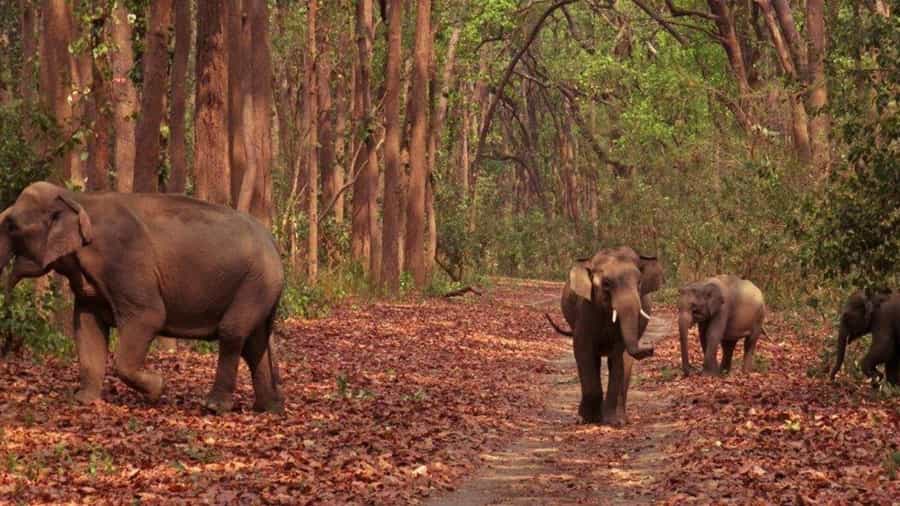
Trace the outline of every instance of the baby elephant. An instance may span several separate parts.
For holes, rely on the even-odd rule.
[[[885,375],[888,382],[895,385],[900,385],[900,291],[857,291],[849,297],[841,309],[836,362],[830,374],[832,381],[843,364],[847,345],[862,336],[871,333],[872,338],[870,347],[861,364],[863,373],[877,382],[881,379],[881,375],[876,369],[876,365],[885,364]]]
[[[698,323],[700,343],[704,353],[703,373],[709,375],[719,374],[720,367],[716,360],[720,343],[723,349],[722,370],[730,370],[733,353],[739,339],[745,338],[743,364],[743,371],[748,372],[751,368],[757,341],[761,333],[765,314],[765,305],[762,292],[751,282],[732,275],[719,275],[696,283],[689,284],[680,290],[679,309],[679,330],[683,372],[685,376],[689,375],[690,369],[687,346],[687,336],[690,328],[694,323]]]

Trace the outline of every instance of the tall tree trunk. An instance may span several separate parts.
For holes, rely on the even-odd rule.
[[[86,168],[86,189],[90,191],[102,191],[108,189],[108,177],[111,159],[110,146],[111,141],[110,132],[112,125],[112,118],[110,114],[110,84],[108,78],[108,56],[101,52],[93,51],[106,40],[105,34],[108,20],[104,17],[92,19],[90,38],[92,51],[92,86],[89,116],[93,122],[91,142],[89,146],[89,162]]]
[[[187,79],[188,62],[191,46],[191,15],[190,2],[182,1],[176,1],[174,14],[175,36],[175,48],[172,69],[170,114],[169,125],[170,129],[169,152],[171,171],[165,190],[170,193],[184,193],[186,188],[187,170],[186,126],[185,121],[187,94]]]
[[[319,26],[320,31],[318,43],[319,47],[319,56],[317,64],[318,133],[319,137],[319,166],[321,174],[322,201],[325,205],[330,202],[338,189],[334,185],[333,175],[335,160],[335,138],[333,117],[334,109],[334,104],[331,88],[333,65],[330,52],[326,49],[331,42],[328,33],[330,26]]]
[[[426,183],[428,176],[428,92],[430,77],[429,64],[432,51],[431,8],[431,0],[419,0],[417,7],[417,14],[412,83],[410,90],[411,96],[411,108],[408,112],[412,117],[410,148],[410,173],[407,202],[405,254],[416,288],[423,290],[426,284],[428,271],[425,262],[425,231]]]
[[[459,162],[457,166],[456,179],[460,189],[462,198],[467,198],[469,194],[469,169],[470,165],[469,150],[469,144],[470,122],[471,114],[467,107],[468,103],[464,97],[459,107],[460,121],[460,155]]]
[[[53,111],[54,118],[62,130],[63,136],[67,138],[73,134],[76,128],[72,105],[67,99],[71,95],[72,87],[76,80],[74,59],[68,50],[74,32],[71,7],[66,0],[43,0],[41,37],[42,35],[40,69],[41,87],[47,108]],[[80,178],[80,174],[73,173],[73,169],[77,170],[73,163],[73,157],[67,154],[61,158],[56,167],[56,176],[60,179]]]
[[[228,206],[230,199],[230,167],[228,125],[228,62],[225,0],[207,0],[198,3],[197,20],[196,94],[195,135],[195,172],[197,196],[201,199]]]
[[[243,197],[250,200],[248,212],[265,225],[271,225],[272,195],[272,186],[271,171],[273,146],[272,137],[272,107],[273,101],[271,56],[268,20],[269,16],[267,0],[245,0],[250,30],[250,38],[253,42],[249,55],[250,59],[250,77],[248,90],[252,103],[250,109],[244,108],[248,113],[245,126],[248,160],[253,166],[254,178],[245,178],[250,186],[246,191],[251,196]]]
[[[308,130],[307,155],[308,164],[307,169],[308,218],[309,222],[308,231],[307,266],[308,281],[313,284],[317,282],[318,264],[318,178],[319,172],[317,147],[319,138],[318,131],[318,89],[317,15],[318,5],[318,0],[308,0],[308,15],[307,42],[308,46],[307,77],[307,112]]]
[[[354,95],[355,129],[359,133],[360,155],[356,157],[353,169],[356,179],[353,185],[351,227],[351,251],[353,259],[360,263],[364,269],[375,275],[380,267],[372,270],[372,244],[374,229],[372,224],[376,218],[374,214],[378,173],[377,158],[375,139],[376,124],[372,114],[370,79],[373,54],[374,34],[372,0],[357,0],[356,23],[357,53],[356,76]]]
[[[228,11],[226,23],[227,28],[228,66],[228,135],[229,141],[231,202],[237,208],[243,178],[248,169],[247,147],[245,143],[244,103],[247,99],[250,74],[249,70],[250,62],[247,55],[251,47],[249,28],[245,22],[244,2],[240,0],[226,0]]]
[[[425,250],[425,269],[430,274],[433,270],[436,256],[437,242],[436,220],[434,204],[434,172],[437,164],[442,132],[446,117],[449,103],[449,95],[454,74],[456,51],[461,32],[461,27],[455,27],[452,31],[448,44],[446,57],[440,82],[440,91],[436,100],[432,95],[431,100],[433,107],[428,139],[428,166],[426,186],[426,210],[428,229],[427,240]],[[434,46],[432,40],[431,49],[431,65],[434,66]],[[433,85],[432,90],[438,87]]]
[[[19,77],[19,93],[22,99],[28,104],[32,104],[34,100],[34,91],[36,88],[34,80],[35,62],[37,50],[36,27],[36,20],[35,9],[31,0],[19,0],[19,6],[21,11],[20,26],[22,37],[22,55],[23,61],[20,69],[21,73]]]
[[[134,183],[134,170],[136,150],[135,145],[136,114],[138,101],[136,89],[130,77],[131,70],[134,65],[134,53],[132,43],[132,26],[128,19],[129,14],[124,2],[116,2],[112,15],[112,37],[115,47],[112,57],[113,80],[112,85],[114,105],[115,155],[116,190],[120,192],[132,192]]]
[[[397,293],[399,289],[399,281],[401,265],[398,241],[401,231],[401,218],[403,198],[401,155],[401,131],[403,126],[400,117],[400,101],[401,83],[400,69],[402,54],[402,0],[388,0],[388,48],[386,64],[384,110],[386,130],[384,152],[385,164],[383,213],[381,282],[389,293]]]
[[[824,0],[806,0],[806,30],[808,41],[808,99],[809,111],[812,116],[809,126],[814,167],[820,176],[825,176],[829,172],[830,156],[830,115],[827,110],[828,102],[828,95],[825,68],[826,45],[827,39],[824,9]]]
[[[330,176],[329,184],[332,195],[341,190],[345,183],[345,168],[348,164],[347,155],[347,137],[348,119],[350,112],[350,102],[354,87],[338,86],[335,104],[335,129],[334,154],[335,160]],[[344,220],[344,194],[340,193],[336,198],[329,198],[328,202],[334,199],[334,221],[340,225]],[[353,80],[353,76],[349,76],[342,70],[335,74],[338,83],[345,82],[347,78]],[[349,47],[350,39],[345,35],[345,40],[342,40],[341,47]]]
[[[793,19],[790,13],[782,14],[780,19],[784,22],[784,27],[776,20],[775,13],[770,0],[755,0],[764,13],[765,20],[782,69],[789,78],[791,82],[799,84],[799,77],[792,52],[783,35],[782,30],[789,34],[796,33],[796,29],[793,25]],[[792,135],[795,151],[799,159],[805,163],[811,162],[811,154],[810,139],[808,127],[808,117],[803,100],[796,91],[788,90],[788,99],[791,109],[791,115]],[[793,34],[791,38],[800,37]],[[789,10],[789,6],[781,10]]]
[[[157,0],[151,3],[145,47],[143,72],[144,80],[141,102],[141,113],[136,132],[136,150],[141,155],[135,158],[134,179],[134,192],[156,192],[158,188],[160,157],[160,127],[164,114],[164,99],[168,82],[168,37],[171,20],[173,0]]]

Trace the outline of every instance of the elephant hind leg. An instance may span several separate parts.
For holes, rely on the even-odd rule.
[[[270,336],[272,326],[268,323],[259,327],[244,345],[241,354],[251,372],[255,397],[254,410],[280,413],[284,412],[284,401],[279,384],[280,380],[275,361],[275,355]]]
[[[885,371],[886,380],[893,385],[900,386],[900,348],[894,352],[892,357],[886,362]]]
[[[732,362],[734,351],[738,342],[736,341],[727,340],[722,342],[723,354],[721,369],[723,372],[730,371],[731,369]]]
[[[248,350],[250,357],[248,363],[254,376],[254,387],[257,387],[256,377],[260,368],[253,369],[253,364],[259,365],[260,361],[255,355],[264,356],[267,349],[268,339],[261,329],[268,329],[274,302],[265,296],[265,287],[252,283],[247,283],[239,288],[230,306],[223,316],[217,329],[217,335],[219,339],[219,354],[215,379],[211,390],[206,399],[204,406],[214,413],[222,413],[230,411],[233,407],[233,400],[239,363],[242,355],[246,358],[245,349],[249,343],[253,343]]]

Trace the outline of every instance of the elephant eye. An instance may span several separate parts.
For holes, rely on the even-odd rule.
[[[51,220],[54,221],[55,221],[61,216],[62,212],[63,211],[57,210],[55,210],[51,215]]]

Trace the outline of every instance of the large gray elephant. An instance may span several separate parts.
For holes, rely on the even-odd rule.
[[[848,298],[841,309],[836,363],[830,374],[832,382],[843,364],[847,344],[871,332],[872,338],[871,345],[862,362],[862,371],[868,377],[876,380],[880,379],[880,373],[875,369],[879,364],[885,364],[885,376],[889,383],[900,386],[900,292],[873,291],[868,293],[858,290]]]
[[[730,370],[734,350],[738,341],[744,339],[743,371],[751,371],[757,341],[762,332],[766,308],[762,292],[751,282],[732,275],[720,275],[683,287],[680,291],[678,320],[683,373],[686,377],[690,372],[687,344],[688,331],[695,322],[698,326],[700,343],[704,354],[703,373],[710,375],[719,374],[720,368],[717,358],[719,346],[723,349],[721,369]]]
[[[27,187],[12,206],[0,213],[0,271],[16,256],[7,291],[22,277],[38,276],[53,270],[67,278],[74,297],[74,325],[81,384],[74,397],[86,403],[99,399],[106,368],[109,328],[116,327],[120,336],[112,367],[117,377],[155,402],[164,390],[164,378],[143,366],[150,344],[157,334],[187,339],[219,340],[218,366],[212,388],[203,405],[217,414],[231,410],[239,360],[242,356],[251,371],[257,410],[281,412],[284,406],[270,344],[270,335],[285,277],[272,235],[250,216],[225,207],[182,196],[153,194],[77,193],[41,181]]]
[[[592,258],[577,261],[571,268],[561,298],[562,312],[572,331],[565,331],[559,327],[546,315],[557,332],[573,337],[574,352],[582,391],[579,413],[585,423],[598,423],[618,425],[626,422],[626,403],[633,361],[647,358],[653,355],[653,348],[642,346],[639,341],[647,326],[651,311],[648,294],[659,289],[663,281],[662,268],[655,257],[640,256],[628,246],[598,251]],[[604,399],[600,371],[601,359],[608,356],[609,379],[606,397]]]

